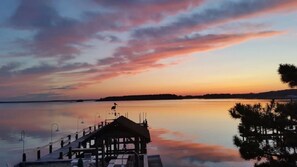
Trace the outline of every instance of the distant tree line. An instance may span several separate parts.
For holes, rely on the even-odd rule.
[[[180,96],[173,94],[155,94],[151,95],[135,95],[119,96],[113,96],[102,98],[96,101],[122,101],[139,100],[169,100],[178,99],[182,99],[182,96]]]

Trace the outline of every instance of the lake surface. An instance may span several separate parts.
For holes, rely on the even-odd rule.
[[[237,134],[238,121],[231,118],[228,112],[229,109],[239,102],[246,104],[265,103],[269,101],[227,99],[229,100],[173,100],[151,101],[118,101],[117,111],[122,115],[128,114],[128,118],[136,122],[146,116],[148,121],[152,140],[148,147],[149,154],[160,154],[164,167],[228,167],[232,166],[241,167],[249,167],[253,166],[253,162],[248,162],[241,159],[237,149],[233,144],[233,136]],[[12,165],[21,160],[21,156],[23,149],[23,142],[20,141],[21,135],[21,130],[25,131],[25,152],[32,150],[49,143],[51,139],[51,128],[57,128],[51,124],[56,123],[59,125],[59,132],[53,131],[53,140],[57,140],[71,133],[73,133],[78,129],[82,129],[104,120],[115,118],[109,111],[114,102],[84,102],[82,103],[50,103],[18,104],[0,104],[0,166],[5,166],[6,162]]]

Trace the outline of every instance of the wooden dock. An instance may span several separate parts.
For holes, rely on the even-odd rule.
[[[46,155],[42,157],[38,160],[36,160],[41,162],[44,161],[50,161],[55,160],[64,159],[65,156],[70,156],[68,155],[69,151],[72,151],[76,149],[74,148],[80,148],[80,143],[86,140],[92,133],[96,133],[96,131],[93,131],[93,132],[87,135],[83,136],[80,138],[72,142],[57,150],[53,151],[53,152]],[[100,130],[99,128],[98,130]],[[62,158],[61,156],[62,154]]]
[[[147,156],[147,143],[151,142],[151,140],[146,119],[141,123],[136,123],[123,116],[121,116],[111,122],[106,121],[96,126],[83,129],[81,138],[77,132],[72,139],[71,134],[59,141],[48,144],[48,154],[41,156],[41,148],[36,149],[36,159],[27,161],[26,153],[24,153],[22,162],[14,167],[22,167],[25,163],[27,167],[33,166],[36,167],[41,167],[45,164],[52,164],[56,163],[63,164],[71,164],[71,162],[77,163],[77,159],[81,158],[86,160],[86,156],[92,159],[91,161],[95,167],[103,167],[114,165],[109,162],[117,162],[116,159],[120,157],[127,157],[125,160],[126,163],[137,167],[141,167],[145,166],[150,167],[162,167],[160,156],[154,157]],[[53,151],[53,145],[60,144],[59,148]]]

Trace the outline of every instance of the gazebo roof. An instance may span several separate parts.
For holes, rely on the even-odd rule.
[[[143,124],[140,124],[136,123],[129,119],[123,116],[120,116],[112,122],[110,124],[106,125],[96,133],[94,135],[101,137],[103,137],[107,135],[109,136],[111,135],[115,136],[119,136],[119,138],[122,134],[124,138],[125,137],[124,134],[133,134],[133,136],[137,136],[145,138],[145,141],[147,141],[147,143],[151,141],[149,132],[148,127]]]

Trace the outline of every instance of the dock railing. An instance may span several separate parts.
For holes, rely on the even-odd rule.
[[[98,124],[93,125],[95,126],[90,126],[81,130],[77,132],[75,132],[63,137],[58,140],[54,141],[42,146],[34,148],[26,149],[22,156],[22,162],[26,162],[39,160],[44,156],[50,154],[54,151],[64,147],[75,141],[80,138],[84,136],[92,133],[100,129],[106,125],[110,123],[110,121],[109,120],[105,120],[105,121]],[[63,156],[65,155],[60,155],[60,159],[63,159]]]

